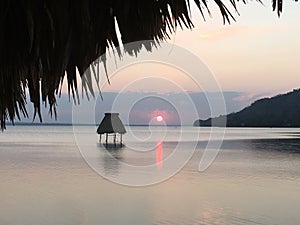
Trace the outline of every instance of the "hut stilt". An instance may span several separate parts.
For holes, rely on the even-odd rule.
[[[114,140],[113,141],[115,145],[116,143],[116,132],[114,135]]]

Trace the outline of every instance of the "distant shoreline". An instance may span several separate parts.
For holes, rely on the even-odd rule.
[[[13,123],[6,123],[7,127],[20,126],[30,126],[35,127],[33,126],[40,127],[46,127],[63,126],[67,127],[78,126],[94,126],[96,127],[100,124],[80,124],[60,123],[28,123],[24,122],[23,124],[22,122],[20,123],[11,124]],[[270,127],[264,126],[266,127],[260,126],[262,127],[257,126],[257,127],[246,126],[242,126],[238,127],[239,126],[232,127],[234,126],[231,127],[227,126],[229,127],[225,127],[225,128],[248,129],[270,129],[285,128],[285,129],[289,128],[293,129],[300,128],[300,127],[275,127],[277,126]],[[168,127],[186,127],[205,128],[211,128],[213,127],[209,126],[202,126],[184,125],[165,125]],[[132,124],[130,125],[126,124],[123,126],[130,127],[164,127],[164,125],[140,125]],[[212,128],[224,128],[224,127],[219,127],[215,126],[215,127]]]
[[[19,123],[8,123],[5,125],[10,126],[97,126],[100,124],[80,124],[62,123],[31,123],[21,122]],[[136,127],[145,127],[149,126],[154,127],[165,127],[163,126],[172,127],[194,127],[191,125],[146,125],[148,124],[143,125],[129,124],[125,124],[125,126]]]
[[[208,127],[225,127],[248,127],[253,128],[257,127],[280,128],[300,128],[300,89],[294,89],[294,90],[285,94],[280,94],[270,98],[266,98],[260,99],[256,101],[249,106],[243,109],[238,112],[231,113],[227,115],[222,115],[204,120],[199,119],[194,122],[193,126]]]

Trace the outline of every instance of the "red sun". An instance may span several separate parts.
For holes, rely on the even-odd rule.
[[[156,118],[157,122],[162,122],[163,121],[163,117],[160,115],[159,114]]]

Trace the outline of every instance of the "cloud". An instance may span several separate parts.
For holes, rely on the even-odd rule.
[[[239,25],[234,25],[226,27],[221,27],[210,29],[209,30],[205,32],[200,32],[198,29],[199,34],[198,37],[203,40],[207,40],[211,41],[222,40],[227,38],[236,37],[240,37],[238,38],[245,37],[250,38],[254,36],[269,35],[280,32],[286,32],[293,28],[292,26],[286,25],[280,24],[282,25],[257,25],[253,26]]]
[[[72,111],[74,106],[76,110],[79,110],[79,115],[84,119],[91,113],[87,111],[91,109],[90,104],[96,104],[92,107],[95,123],[99,123],[103,117],[105,112],[116,111],[120,113],[120,116],[124,123],[133,124],[148,124],[153,118],[159,114],[163,115],[167,124],[172,125],[176,125],[180,124],[187,125],[191,125],[197,118],[205,119],[212,116],[219,116],[217,115],[212,115],[205,93],[201,92],[177,93],[173,92],[169,93],[143,92],[127,92],[119,94],[118,92],[106,92],[102,93],[104,100],[102,101],[100,97],[96,99],[96,103],[93,103],[85,98],[81,100],[80,107],[73,104],[72,99],[70,102],[67,94],[63,94],[58,100],[57,112],[58,116],[58,121],[50,117],[46,108],[42,107],[42,115],[44,123],[72,123]],[[257,95],[235,92],[223,92],[223,93],[228,114],[229,113],[240,110],[251,103],[259,97]],[[32,122],[33,110],[33,106],[29,103],[27,107],[29,114],[29,119],[23,118],[21,122]],[[212,92],[206,94],[210,95],[211,99],[220,95],[216,93]],[[195,107],[196,115],[191,107],[191,106]],[[129,112],[129,117],[124,116]]]

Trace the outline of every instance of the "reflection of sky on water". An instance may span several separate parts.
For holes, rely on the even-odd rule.
[[[235,141],[237,140],[227,140],[223,142],[222,149],[238,149],[258,151],[276,151],[289,154],[290,153],[300,153],[300,139],[294,138],[288,139],[284,138],[286,139],[257,139],[241,140]]]
[[[165,182],[150,186],[138,188],[119,185],[101,177],[90,168],[82,158],[74,142],[73,133],[65,127],[36,129],[17,127],[15,132],[8,132],[0,135],[0,190],[2,194],[0,204],[0,224],[8,224],[21,225],[25,224],[38,225],[62,224],[66,225],[83,224],[87,225],[112,224],[246,224],[299,224],[300,192],[300,140],[288,135],[300,130],[274,130],[262,130],[252,129],[244,130],[229,129],[221,150],[212,165],[205,171],[200,173],[197,168],[206,143],[207,129],[203,130],[199,139],[196,151],[192,158],[182,170]],[[152,148],[148,151],[131,150],[127,145],[133,146],[132,136],[124,136],[125,147],[120,150],[97,144],[98,136],[95,137],[95,143],[90,143],[95,154],[91,155],[108,176],[117,177],[129,172],[123,169],[122,162],[147,164],[152,162],[159,171],[168,166],[164,161],[178,144],[177,128],[170,128],[166,137],[161,143],[161,150],[158,140],[140,143],[144,150],[148,143]],[[180,151],[184,153],[190,151],[194,142],[188,137],[182,141],[183,147]],[[195,128],[187,127],[182,130],[187,134],[192,133]],[[144,128],[135,128],[138,132]],[[160,158],[162,163],[159,170]],[[260,135],[260,139],[254,138]]]
[[[126,161],[123,156],[128,157],[128,156],[125,152],[124,154],[124,149],[126,149],[126,145],[114,144],[98,144],[99,150],[102,151],[107,151],[105,152],[109,154],[102,154],[100,153],[99,159],[100,159],[99,163],[103,169],[106,176],[110,177],[114,177],[118,176],[121,168],[121,162],[126,162]],[[163,142],[159,141],[158,140],[155,151],[156,155],[156,164],[158,169],[162,168],[163,164]],[[149,160],[149,164],[154,162],[151,160]],[[135,165],[139,165],[138,163]]]

